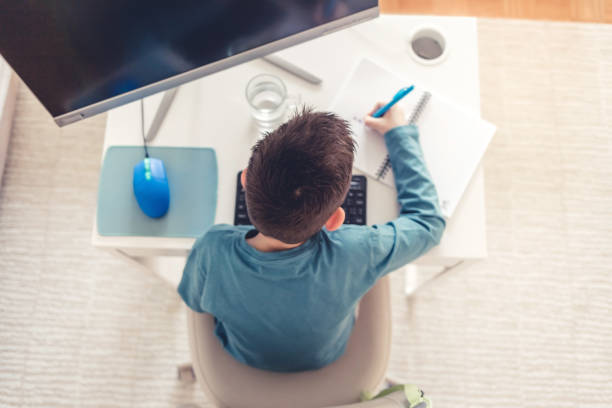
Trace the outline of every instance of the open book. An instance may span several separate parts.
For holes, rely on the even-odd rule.
[[[496,129],[494,125],[480,118],[477,113],[465,110],[436,94],[423,98],[426,91],[420,84],[415,84],[415,89],[398,103],[406,112],[408,119],[415,116],[425,161],[437,190],[443,215],[447,218],[451,216],[477,167]],[[394,188],[393,172],[389,171],[380,177],[380,170],[384,167],[387,154],[384,138],[364,125],[363,118],[372,108],[377,101],[389,101],[399,89],[415,83],[408,78],[403,79],[391,73],[367,59],[362,59],[352,71],[333,102],[331,110],[350,122],[358,146],[355,158],[355,166],[370,176]],[[420,114],[413,115],[420,102]]]

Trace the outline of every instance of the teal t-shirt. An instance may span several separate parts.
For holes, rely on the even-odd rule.
[[[258,233],[252,227],[215,225],[196,241],[188,258],[178,292],[191,309],[215,316],[215,333],[227,351],[239,361],[258,368],[275,371],[300,371],[320,368],[332,362],[342,355],[353,327],[356,306],[363,295],[384,275],[412,261],[440,242],[445,223],[439,210],[437,194],[423,160],[416,126],[402,126],[389,131],[385,135],[396,183],[400,212],[398,218],[385,224],[370,226],[345,225],[332,233],[324,229],[300,246],[289,250],[263,253],[248,245],[245,239]]]

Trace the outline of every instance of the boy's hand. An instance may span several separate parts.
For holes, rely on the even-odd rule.
[[[371,116],[378,109],[387,103],[382,102],[378,102],[372,110],[366,116],[364,120],[365,125],[383,134],[392,129],[406,124],[406,118],[403,109],[396,104],[389,109],[381,118],[375,118]]]

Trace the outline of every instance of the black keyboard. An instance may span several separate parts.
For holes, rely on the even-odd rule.
[[[353,174],[349,191],[347,197],[342,206],[346,213],[345,224],[366,225],[366,201],[367,181],[365,176]],[[252,225],[248,216],[245,197],[245,191],[242,187],[240,179],[241,172],[239,172],[237,178],[237,182],[234,225]]]

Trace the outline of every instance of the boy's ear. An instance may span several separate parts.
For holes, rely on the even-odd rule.
[[[335,211],[330,217],[325,224],[325,226],[328,231],[332,231],[336,230],[341,226],[343,225],[345,218],[345,212],[343,208],[342,207],[338,207]]]
[[[241,172],[240,181],[241,179],[241,184],[244,190],[246,187],[246,174],[247,170],[246,168]]]

